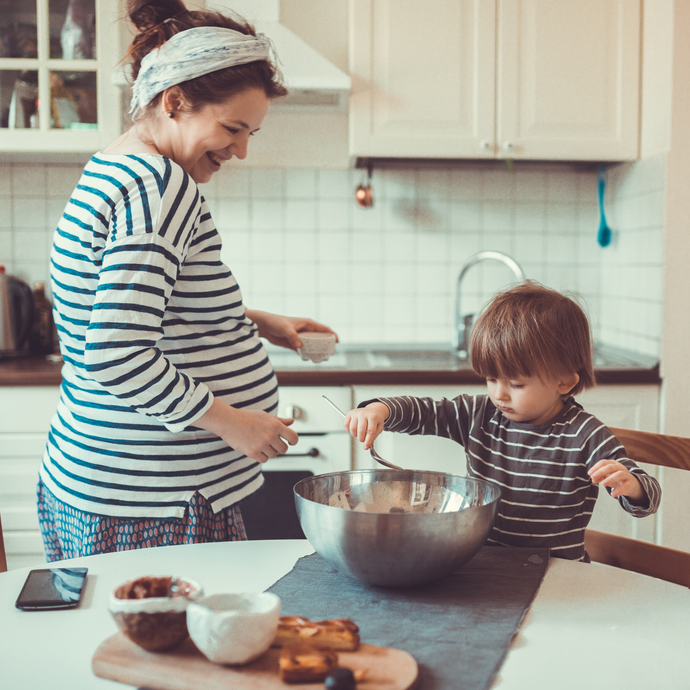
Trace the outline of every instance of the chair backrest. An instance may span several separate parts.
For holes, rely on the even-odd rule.
[[[2,522],[0,517],[0,573],[8,571],[7,563],[2,526]]]
[[[585,547],[592,560],[690,587],[690,553],[624,537],[587,529],[585,536]],[[630,458],[638,462],[690,471],[690,439],[653,433],[616,428],[610,428],[624,446]]]
[[[612,427],[611,431],[623,444],[630,458],[637,462],[641,462],[683,470],[690,470],[690,438],[679,437],[655,433],[616,428]]]

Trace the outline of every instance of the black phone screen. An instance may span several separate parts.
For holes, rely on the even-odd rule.
[[[73,568],[60,568],[31,570],[27,578],[16,602],[16,607],[25,610],[71,608],[77,606],[82,594],[88,569],[84,567],[77,567]]]

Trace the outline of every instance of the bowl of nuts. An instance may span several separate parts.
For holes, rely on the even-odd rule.
[[[109,602],[109,610],[121,632],[133,642],[147,651],[157,652],[167,650],[177,646],[189,636],[186,619],[186,610],[189,603],[203,597],[203,588],[197,583],[188,579],[169,576],[163,577],[145,576],[123,583],[111,591]]]

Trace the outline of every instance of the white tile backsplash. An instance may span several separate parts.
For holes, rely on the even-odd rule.
[[[8,196],[9,197],[0,197],[0,228],[5,229],[5,228],[10,229],[14,228],[12,206],[13,208],[13,202],[12,198]]]
[[[0,199],[4,198],[11,197],[12,193],[12,166],[5,164],[0,164]]]
[[[45,196],[24,197],[14,196],[12,200],[12,223],[14,228],[47,228],[47,200]],[[45,195],[45,182],[39,190]]]
[[[39,198],[45,201],[47,188],[47,170],[46,166],[34,165],[16,165],[12,167],[12,193],[14,198],[20,197],[25,198]]]
[[[471,164],[434,168],[375,170],[371,180],[375,206],[363,210],[354,201],[355,187],[367,180],[366,170],[226,168],[202,189],[222,237],[224,259],[236,275],[249,308],[308,316],[331,325],[348,342],[450,342],[455,285],[460,268],[477,251],[492,249],[506,252],[519,262],[527,277],[582,296],[597,339],[657,356],[660,350],[663,286],[664,156],[609,169],[606,204],[615,239],[607,249],[598,246],[597,175],[595,169],[564,165],[515,164],[512,171],[502,165]],[[47,279],[50,237],[82,168],[76,164],[0,163],[0,260],[11,272],[31,281]],[[463,286],[462,310],[476,312],[492,293],[512,282],[512,274],[500,263],[482,263],[469,271]]]
[[[602,251],[600,268],[601,338],[607,343],[633,349],[658,357],[661,350],[663,306],[663,239],[665,219],[664,205],[665,183],[665,153],[634,163],[614,166],[607,171],[606,208],[608,224],[613,230],[612,244]]]

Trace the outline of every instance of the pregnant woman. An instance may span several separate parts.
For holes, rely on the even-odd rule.
[[[260,338],[291,349],[301,346],[300,332],[331,330],[311,320],[246,310],[235,277],[220,260],[221,242],[199,184],[208,182],[226,160],[246,158],[249,138],[259,130],[273,98],[287,94],[276,72],[269,40],[239,18],[232,19],[216,12],[187,11],[181,0],[127,0],[128,14],[137,31],[128,55],[132,70],[132,128],[90,159],[57,227],[51,258],[51,276],[57,326],[64,363],[60,401],[51,426],[38,486],[38,512],[48,561],[140,547],[246,538],[239,503],[263,485],[260,463],[286,451],[298,439],[289,419],[276,418],[278,383]]]

